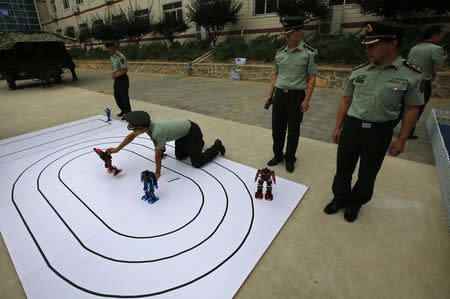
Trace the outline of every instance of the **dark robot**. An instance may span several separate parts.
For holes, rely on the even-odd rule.
[[[273,200],[272,187],[272,179],[274,184],[276,184],[276,180],[275,173],[266,167],[265,168],[258,170],[255,177],[255,183],[258,179],[257,191],[255,193],[255,198],[259,199],[263,199],[263,190],[264,182],[266,182],[266,192],[264,197],[267,200]]]

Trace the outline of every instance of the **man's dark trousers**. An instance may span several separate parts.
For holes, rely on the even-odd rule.
[[[215,158],[219,153],[219,148],[215,145],[202,152],[204,144],[203,135],[199,126],[195,123],[191,121],[191,127],[189,133],[185,136],[176,140],[175,143],[175,155],[177,159],[183,159],[189,156],[191,161],[192,165],[197,168],[201,167]]]
[[[122,113],[127,113],[131,111],[131,109],[129,95],[128,90],[129,92],[129,79],[127,75],[123,75],[114,79],[114,97],[118,106]]]
[[[383,161],[392,139],[394,121],[384,123],[370,124],[350,116],[346,116],[344,121],[339,140],[337,155],[336,174],[334,178],[332,189],[334,194],[334,199],[345,204],[352,203],[362,205],[368,202],[372,198],[375,181]],[[351,186],[353,173],[356,167],[359,158],[360,164],[358,174],[358,179],[353,188]]]
[[[283,159],[283,152],[286,136],[286,129],[288,129],[286,151],[284,157],[287,162],[295,162],[296,158],[295,156],[298,145],[300,133],[300,126],[303,116],[303,112],[301,112],[300,106],[305,96],[305,90],[289,90],[289,91],[277,88],[273,98],[272,123],[273,151],[276,158]]]

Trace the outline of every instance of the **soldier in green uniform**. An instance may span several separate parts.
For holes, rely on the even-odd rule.
[[[272,117],[272,127],[273,147],[274,157],[266,164],[273,166],[283,161],[284,159],[287,172],[293,172],[296,160],[296,152],[298,145],[300,133],[300,125],[303,117],[303,113],[309,109],[311,97],[315,86],[316,76],[318,69],[314,61],[317,51],[303,42],[302,38],[303,18],[299,16],[294,16],[280,15],[280,21],[283,27],[283,33],[288,45],[281,49],[276,53],[269,94],[269,103],[271,100],[273,104]],[[283,152],[286,136],[287,129],[287,141],[285,155]]]
[[[417,119],[419,108],[424,102],[423,94],[424,88],[422,69],[399,56],[398,48],[401,38],[401,29],[378,23],[368,23],[366,27],[366,34],[363,43],[366,55],[369,61],[355,68],[351,74],[342,98],[339,105],[335,128],[332,134],[333,142],[338,143],[336,172],[332,187],[334,198],[325,208],[324,213],[333,214],[345,207],[344,218],[349,222],[356,220],[361,206],[366,203],[372,198],[375,180],[387,151],[393,156],[399,155],[403,150]],[[400,135],[392,142],[394,124],[400,113],[403,108],[403,118]],[[360,162],[357,182],[351,187],[352,177],[359,158]]]
[[[216,139],[213,145],[209,148],[203,151],[204,144],[203,135],[200,128],[196,123],[186,119],[159,119],[151,120],[150,115],[144,111],[134,111],[126,114],[125,119],[129,124],[128,129],[132,131],[116,148],[109,148],[105,151],[111,154],[116,153],[131,142],[138,136],[144,133],[148,134],[155,146],[155,172],[156,179],[159,179],[161,172],[161,166],[163,154],[163,150],[167,142],[175,140],[175,155],[177,159],[184,159],[190,157],[192,165],[197,168],[201,167],[212,160],[219,154],[225,155],[225,148],[220,140]]]
[[[444,70],[447,57],[444,53],[443,49],[439,44],[443,41],[444,35],[443,27],[439,25],[431,25],[424,30],[423,37],[423,41],[412,48],[409,53],[407,60],[422,67],[424,71],[425,84],[424,97],[424,105],[420,107],[418,120],[422,114],[424,109],[430,98],[432,93],[432,80],[436,77],[436,72]],[[414,129],[411,134],[410,139],[417,139],[418,137],[414,134]]]
[[[112,68],[111,78],[114,79],[114,97],[119,108],[121,112],[116,116],[122,117],[122,120],[125,120],[124,115],[131,111],[130,101],[129,96],[129,79],[127,75],[127,64],[125,56],[117,50],[118,47],[116,42],[106,42],[105,47],[108,51],[111,56]]]

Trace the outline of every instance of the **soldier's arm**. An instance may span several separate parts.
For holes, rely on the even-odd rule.
[[[127,68],[123,69],[122,69],[116,72],[115,71],[115,76],[118,77],[122,76],[123,75],[127,74],[127,70],[128,72]]]
[[[138,131],[134,132],[133,132],[126,136],[124,139],[117,147],[113,148],[109,148],[105,151],[110,154],[111,154],[119,152],[120,150],[131,142],[139,135],[143,133],[144,132]]]
[[[272,97],[275,90],[275,85],[277,78],[277,74],[273,73],[272,73],[270,77],[270,81],[269,98],[271,98]]]
[[[303,100],[309,102],[312,96],[313,91],[315,87],[316,81],[316,75],[310,75],[308,78],[307,86],[306,91],[305,99]]]
[[[157,147],[155,147],[155,176],[157,180],[158,180],[161,174],[161,170],[162,154],[163,153],[161,148]]]
[[[404,109],[403,115],[403,119],[401,127],[401,130],[398,139],[399,139],[405,143],[408,139],[416,123],[418,116],[419,110],[419,106],[412,106],[406,105]]]
[[[348,110],[351,104],[352,100],[352,96],[343,96],[339,104],[338,109],[335,126],[335,129],[341,129],[342,125]]]

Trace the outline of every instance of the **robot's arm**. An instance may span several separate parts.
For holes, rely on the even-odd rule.
[[[276,184],[276,180],[275,173],[274,171],[271,171],[271,175],[273,180],[273,183]]]
[[[261,170],[258,170],[255,177],[254,181],[256,182],[261,173]]]

